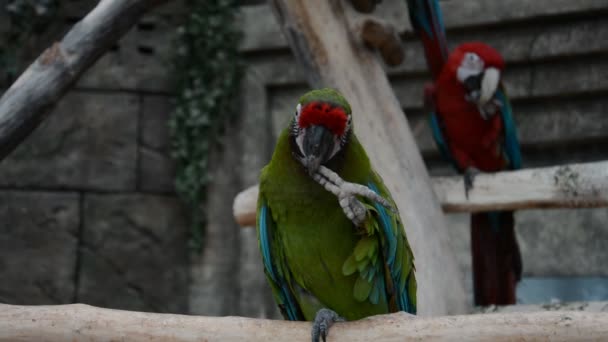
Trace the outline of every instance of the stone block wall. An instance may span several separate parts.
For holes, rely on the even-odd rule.
[[[168,154],[168,133],[166,121],[172,110],[171,98],[170,55],[173,32],[183,13],[171,7],[163,7],[146,16],[92,68],[60,102],[38,129],[7,158],[0,163],[0,302],[20,304],[54,304],[80,302],[106,307],[146,311],[188,313],[189,274],[188,227],[187,216],[173,192],[173,165]],[[36,38],[28,55],[34,56],[98,3],[91,0],[62,1],[63,7],[48,33]]]

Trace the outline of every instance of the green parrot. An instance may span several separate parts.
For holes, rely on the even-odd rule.
[[[327,88],[310,91],[301,97],[289,126],[282,131],[270,162],[261,171],[257,212],[257,234],[266,276],[284,319],[313,321],[312,341],[325,340],[330,326],[336,321],[361,319],[368,316],[403,311],[416,314],[416,285],[413,253],[409,246],[402,223],[390,194],[379,175],[373,169],[366,153],[354,133],[350,105],[337,90]]]

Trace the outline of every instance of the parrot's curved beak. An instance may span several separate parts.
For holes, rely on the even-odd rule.
[[[329,159],[334,148],[334,140],[333,133],[323,126],[318,125],[314,125],[307,128],[305,134],[303,142],[304,164],[310,176],[313,176],[317,171],[320,165],[324,163]]]
[[[480,86],[480,94],[478,102],[480,105],[484,105],[493,98],[496,91],[498,87],[500,80],[500,72],[497,68],[489,67],[484,71]]]

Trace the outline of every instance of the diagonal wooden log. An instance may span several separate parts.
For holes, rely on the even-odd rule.
[[[511,210],[541,208],[583,208],[608,207],[608,161],[566,165],[477,175],[475,182],[475,187],[470,191],[468,200],[465,196],[463,180],[461,176],[443,177],[436,177],[432,179],[434,190],[445,212],[475,212],[495,210]],[[236,196],[233,205],[233,211],[236,221],[242,226],[251,226],[255,224],[256,206],[258,190],[257,185],[244,190]]]
[[[271,0],[270,4],[276,15],[278,22],[309,82],[315,88],[329,86],[339,89],[351,104],[357,134],[368,153],[373,165],[383,178],[400,210],[408,238],[416,259],[419,315],[436,315],[465,312],[468,308],[464,288],[464,274],[458,266],[450,244],[444,216],[432,189],[430,180],[403,112],[378,58],[359,38],[356,26],[358,15],[346,0]]]
[[[135,312],[98,308],[81,304],[50,306],[20,306],[0,304],[0,341],[48,341],[130,341],[135,342],[154,341],[191,342],[198,341],[261,341],[265,342],[280,341],[310,341],[310,322],[296,322],[236,317],[209,317]],[[404,313],[376,316],[354,322],[336,323],[330,331],[328,338],[331,342],[350,341],[381,341],[385,342],[415,340],[450,341],[492,341],[496,340],[521,341],[545,340],[558,341],[584,341],[605,339],[608,334],[608,313],[569,311],[548,311],[504,314],[483,314],[426,318],[410,316]]]
[[[41,54],[0,98],[0,161],[4,158],[28,136],[45,118],[54,106],[87,69],[123,35],[129,30],[146,11],[167,0],[101,0],[95,8],[69,31],[61,41],[54,43]]]

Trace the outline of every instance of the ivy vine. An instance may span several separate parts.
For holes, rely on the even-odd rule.
[[[206,187],[210,179],[209,170],[209,153],[225,123],[237,110],[239,83],[243,67],[238,48],[241,35],[236,24],[237,0],[188,0],[185,5],[189,12],[186,23],[178,29],[178,44],[174,63],[177,80],[176,108],[169,121],[171,137],[172,155],[176,162],[176,171],[175,186],[177,194],[190,210],[191,228],[191,247],[199,251],[201,250],[206,220],[202,207],[205,202]]]

